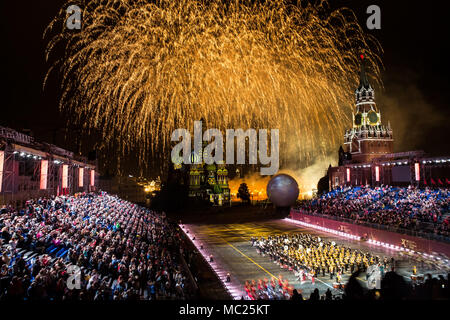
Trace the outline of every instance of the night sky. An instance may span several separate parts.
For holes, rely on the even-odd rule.
[[[381,30],[370,31],[382,44],[384,51],[383,57],[384,69],[382,76],[385,88],[376,92],[378,107],[381,108],[383,123],[390,121],[394,131],[395,151],[423,150],[432,155],[450,155],[449,123],[450,109],[448,104],[449,82],[449,62],[447,46],[449,40],[448,29],[449,11],[436,2],[422,2],[421,7],[417,2],[392,0],[388,1],[330,1],[333,6],[339,7],[346,6],[354,10],[364,27],[368,16],[365,11],[368,5],[375,4],[380,6],[382,15]],[[52,77],[46,89],[42,89],[43,79],[50,65],[45,62],[44,51],[46,43],[43,39],[43,31],[65,2],[64,0],[41,1],[2,1],[0,5],[1,9],[1,71],[3,79],[1,88],[2,110],[0,125],[11,127],[17,130],[30,129],[36,138],[50,142],[74,151],[78,148],[73,142],[75,136],[80,136],[73,128],[67,129],[66,119],[58,112],[59,88],[57,76]],[[94,146],[94,142],[85,144],[81,151],[85,153]]]

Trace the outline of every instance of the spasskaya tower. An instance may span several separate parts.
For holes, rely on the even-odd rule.
[[[361,61],[360,82],[358,87],[355,91],[355,108],[352,114],[353,122],[352,128],[346,131],[344,137],[344,151],[350,154],[352,163],[364,163],[369,162],[373,159],[381,156],[385,154],[393,153],[393,133],[389,121],[387,127],[381,123],[381,113],[376,104],[375,99],[375,94],[374,90],[370,84],[367,77],[364,56],[361,54]]]

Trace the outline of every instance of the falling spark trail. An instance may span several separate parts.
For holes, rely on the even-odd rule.
[[[118,143],[122,151],[138,150],[142,162],[148,161],[148,153],[169,155],[171,132],[177,128],[188,128],[192,131],[194,120],[205,119],[209,128],[280,128],[281,160],[294,156],[309,161],[330,151],[340,141],[353,100],[353,90],[358,81],[359,55],[363,50],[375,79],[379,79],[382,48],[374,38],[365,34],[351,9],[343,8],[330,12],[326,0],[314,5],[304,3],[292,4],[279,0],[242,1],[204,0],[93,0],[84,2],[82,31],[59,30],[67,18],[64,6],[59,14],[46,30],[48,59],[60,44],[65,45],[65,56],[55,62],[51,69],[60,71],[63,76],[60,108],[74,113],[87,130],[97,129],[103,133],[104,144]]]

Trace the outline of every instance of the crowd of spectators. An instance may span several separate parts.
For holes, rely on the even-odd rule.
[[[23,209],[3,208],[0,215],[0,300],[129,300],[180,299],[189,298],[189,286],[180,262],[180,247],[181,235],[176,226],[168,222],[164,214],[159,214],[105,193],[98,194],[79,194],[72,196],[61,196],[28,201]]]
[[[359,275],[359,271],[352,275],[346,285],[342,299],[351,300],[450,300],[450,274],[447,275],[447,280],[443,275],[433,276],[427,273],[425,281],[421,282],[409,282],[405,278],[394,271],[390,271],[385,274],[381,281],[380,289],[376,289],[368,290],[363,287],[358,279]]]
[[[450,273],[446,279],[443,275],[433,276],[427,273],[425,281],[415,283],[406,281],[403,277],[394,271],[388,271],[383,278],[379,289],[368,289],[361,284],[360,275],[361,270],[357,270],[348,280],[343,290],[339,292],[328,289],[324,292],[320,293],[319,288],[314,288],[309,294],[304,294],[301,289],[296,289],[280,276],[279,279],[273,279],[269,282],[267,279],[248,282],[245,285],[246,296],[241,297],[245,300],[283,300],[306,301],[316,301],[323,300],[327,301],[338,300],[357,300],[364,301],[387,300],[450,300]]]
[[[357,223],[370,223],[412,230],[424,231],[448,237],[450,236],[450,191],[446,188],[432,189],[428,188],[422,189],[411,187],[402,187],[383,186],[379,187],[357,187],[336,189],[317,198],[303,202],[296,208],[306,213],[327,215],[354,220]]]

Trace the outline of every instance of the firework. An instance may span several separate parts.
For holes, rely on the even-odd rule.
[[[63,75],[60,107],[74,113],[87,129],[101,129],[105,144],[118,144],[123,151],[130,149],[138,150],[142,161],[147,160],[149,150],[169,157],[170,135],[175,128],[192,128],[194,120],[205,119],[209,128],[280,128],[281,160],[293,155],[308,161],[333,149],[340,139],[353,101],[353,90],[358,81],[359,53],[364,50],[373,75],[378,78],[381,65],[380,58],[381,48],[376,40],[364,34],[353,12],[345,8],[330,12],[326,1],[314,5],[303,3],[291,4],[278,0],[255,1],[147,0],[91,0],[83,6],[83,28],[79,32],[63,29],[59,33],[57,28],[63,26],[67,16],[65,6],[46,31],[49,38],[47,57],[62,43],[65,47],[65,55],[52,66]]]

